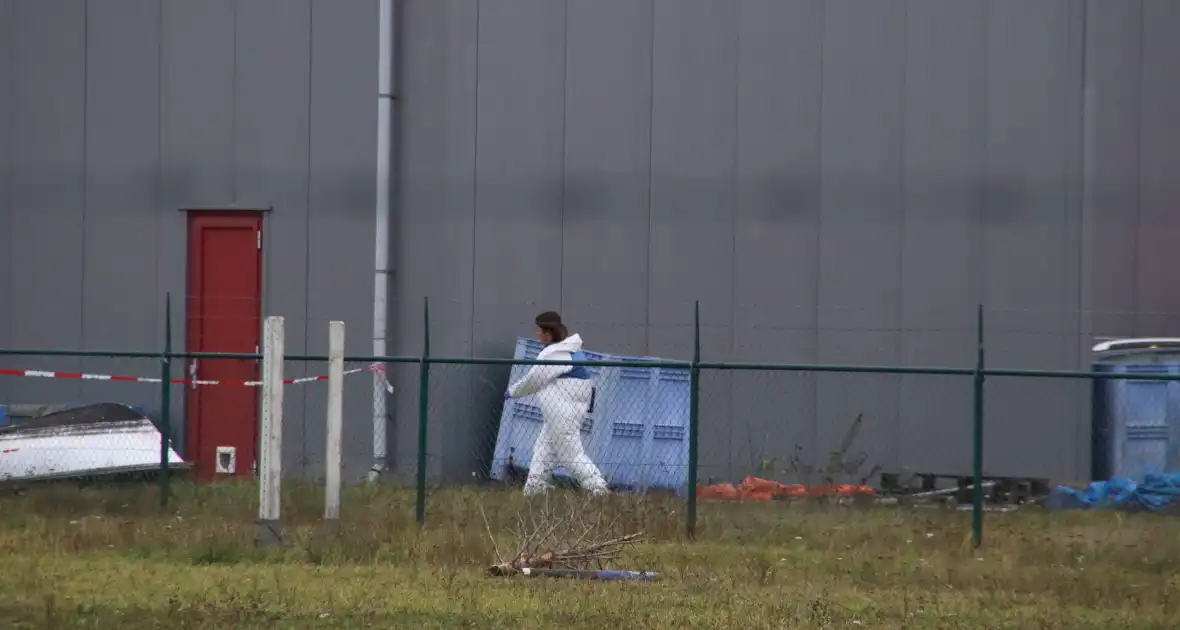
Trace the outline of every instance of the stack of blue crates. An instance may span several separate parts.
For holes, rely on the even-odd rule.
[[[596,389],[594,406],[582,425],[583,445],[589,457],[599,466],[610,485],[617,489],[645,490],[659,488],[683,492],[687,484],[689,401],[689,371],[685,368],[654,368],[637,366],[590,368]],[[528,469],[543,418],[533,396],[506,401],[502,414],[490,475],[495,480],[507,479],[509,466]],[[536,339],[518,338],[514,359],[535,359],[543,346]],[[655,357],[635,357],[586,352],[589,361],[662,361]],[[523,376],[531,365],[513,365],[509,382],[514,382]],[[560,466],[555,475],[569,476]]]

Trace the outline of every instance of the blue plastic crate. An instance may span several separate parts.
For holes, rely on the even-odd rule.
[[[675,488],[679,489],[688,486],[688,439],[691,383],[689,369],[656,368],[651,402],[651,439],[643,459],[649,468],[643,487]]]
[[[665,488],[684,491],[687,481],[690,375],[687,368],[628,367],[590,367],[596,386],[595,406],[583,427],[583,443],[587,453],[602,471],[608,483],[614,486],[638,489]],[[503,480],[509,460],[517,467],[528,467],[531,463],[533,446],[541,426],[540,412],[531,396],[505,403],[491,469],[491,477]],[[514,359],[534,359],[543,346],[536,340],[522,338],[517,340]],[[590,360],[627,361],[661,361],[656,357],[637,357],[601,354],[587,351]],[[513,366],[511,377],[513,381],[522,377],[530,366]],[[556,474],[563,475],[565,471],[559,468]]]
[[[1094,419],[1093,436],[1094,443],[1093,466],[1103,479],[1116,475],[1138,480],[1146,474],[1171,472],[1180,467],[1180,382],[1112,379],[1098,382],[1100,407]],[[1163,364],[1122,364],[1100,366],[1100,371],[1134,374],[1180,374],[1180,366]]]
[[[637,486],[641,483],[650,403],[651,371],[638,367],[617,367],[610,369],[609,375],[601,381],[596,402],[597,410],[605,434],[594,450],[588,453],[602,471],[610,485]],[[623,361],[640,359],[630,357],[612,356],[613,360]]]
[[[490,469],[490,478],[503,481],[507,478],[507,469],[509,465],[521,468],[530,468],[535,443],[542,425],[542,417],[534,395],[505,401]],[[518,338],[513,359],[534,360],[544,346],[538,340],[527,338]],[[581,427],[584,445],[589,453],[598,439],[594,420],[597,409],[596,399],[594,413],[588,414]],[[510,374],[510,382],[514,382],[524,376],[532,365],[513,365]],[[604,355],[584,350],[589,361],[604,360]],[[596,382],[601,373],[601,368],[587,367]],[[561,466],[554,471],[556,476],[569,476]]]
[[[677,368],[656,368],[636,366],[617,368],[617,379],[605,379],[602,388],[602,405],[597,411],[602,425],[609,426],[609,437],[592,456],[612,485],[644,490],[651,488],[667,488],[682,491],[687,485],[689,400],[690,386],[689,370]],[[613,361],[661,361],[656,357],[612,356]]]

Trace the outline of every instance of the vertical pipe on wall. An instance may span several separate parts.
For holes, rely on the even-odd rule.
[[[394,10],[393,0],[380,0],[378,22],[379,35],[378,84],[377,102],[378,110],[376,179],[374,287],[373,312],[373,356],[386,356],[391,190],[392,168],[393,64]],[[386,391],[379,374],[374,372],[372,411],[373,465],[368,476],[370,482],[375,481],[386,467],[387,428],[386,423]]]

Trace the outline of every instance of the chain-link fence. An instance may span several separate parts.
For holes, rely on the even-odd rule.
[[[585,365],[584,376],[562,376],[547,382],[527,378],[533,365],[433,363],[430,367],[429,378],[427,470],[432,481],[444,482],[477,481],[523,487],[532,473],[538,490],[562,486],[607,487],[612,490],[683,490],[688,432],[688,371],[687,367],[631,365],[616,361]],[[655,388],[661,382],[675,382],[679,391],[667,393]],[[514,397],[508,396],[512,384],[518,384]]]
[[[829,499],[886,502],[912,496],[971,502],[978,479],[981,498],[999,503],[1025,500],[1057,484],[1167,472],[1179,468],[1180,363],[1159,346],[1105,348],[1091,372],[993,369],[990,361],[941,361],[942,367],[705,362],[585,352],[566,362],[536,361],[541,343],[521,338],[511,359],[430,356],[408,357],[341,357],[339,426],[333,434],[329,356],[290,354],[284,358],[280,456],[283,510],[298,522],[329,514],[330,470],[343,488],[339,511],[379,509],[392,520],[432,520],[470,514],[454,505],[482,497],[534,495],[565,487],[663,506],[691,528],[736,519],[733,505]],[[29,484],[83,479],[92,484],[134,479],[103,500],[150,506],[209,494],[201,487],[237,488],[242,515],[258,507],[262,432],[263,355],[173,352],[165,348],[160,353],[0,350],[0,483]],[[1016,347],[1001,339],[997,355],[1013,355]],[[956,356],[981,349],[977,343],[956,346]],[[700,357],[699,341],[682,354]]]
[[[447,495],[446,486],[472,481],[529,495],[556,487],[594,492],[603,486],[613,492],[656,501],[658,495],[690,500],[684,518],[692,530],[699,512],[705,526],[742,517],[725,504],[793,501],[948,502],[976,510],[978,536],[982,512],[1044,499],[1054,486],[1119,475],[1135,478],[1180,467],[1175,434],[1180,369],[1172,367],[1076,371],[1021,370],[832,365],[826,366],[699,363],[697,378],[691,363],[600,356],[541,368],[559,375],[538,388],[529,385],[530,374],[539,374],[536,360],[427,359],[426,398],[416,402],[426,419],[422,457],[428,480],[422,502],[434,506],[434,494]],[[585,368],[584,378],[568,375],[578,365]],[[438,510],[451,512],[440,495]]]
[[[603,485],[614,493],[652,496],[751,501],[807,497],[852,486],[877,485],[882,473],[897,472],[902,462],[933,473],[971,468],[972,382],[969,369],[950,374],[850,373],[710,365],[694,382],[690,363],[597,356],[583,363],[585,379],[567,376],[573,365],[549,368],[562,374],[535,392],[528,376],[537,365],[482,359],[431,361],[427,381],[425,458],[429,492],[445,492],[445,486],[472,481],[524,493],[557,487],[594,491]],[[698,420],[696,476],[692,467],[694,385]],[[515,383],[518,396],[507,397]]]
[[[329,363],[321,359],[289,358],[284,361],[284,382],[282,424],[282,471],[284,478],[322,483],[326,476],[328,445],[330,373]],[[342,460],[341,475],[346,484],[366,481],[373,464],[373,418],[375,413],[384,418],[387,414],[385,407],[390,385],[386,378],[384,364],[368,361],[350,361],[342,361],[342,416],[340,436],[341,451],[349,455]],[[380,405],[375,410],[374,401]]]

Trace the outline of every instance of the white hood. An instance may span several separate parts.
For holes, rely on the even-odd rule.
[[[538,359],[546,358],[555,353],[562,352],[574,353],[582,349],[583,341],[579,334],[573,334],[562,341],[553,343],[545,347],[538,355]]]

